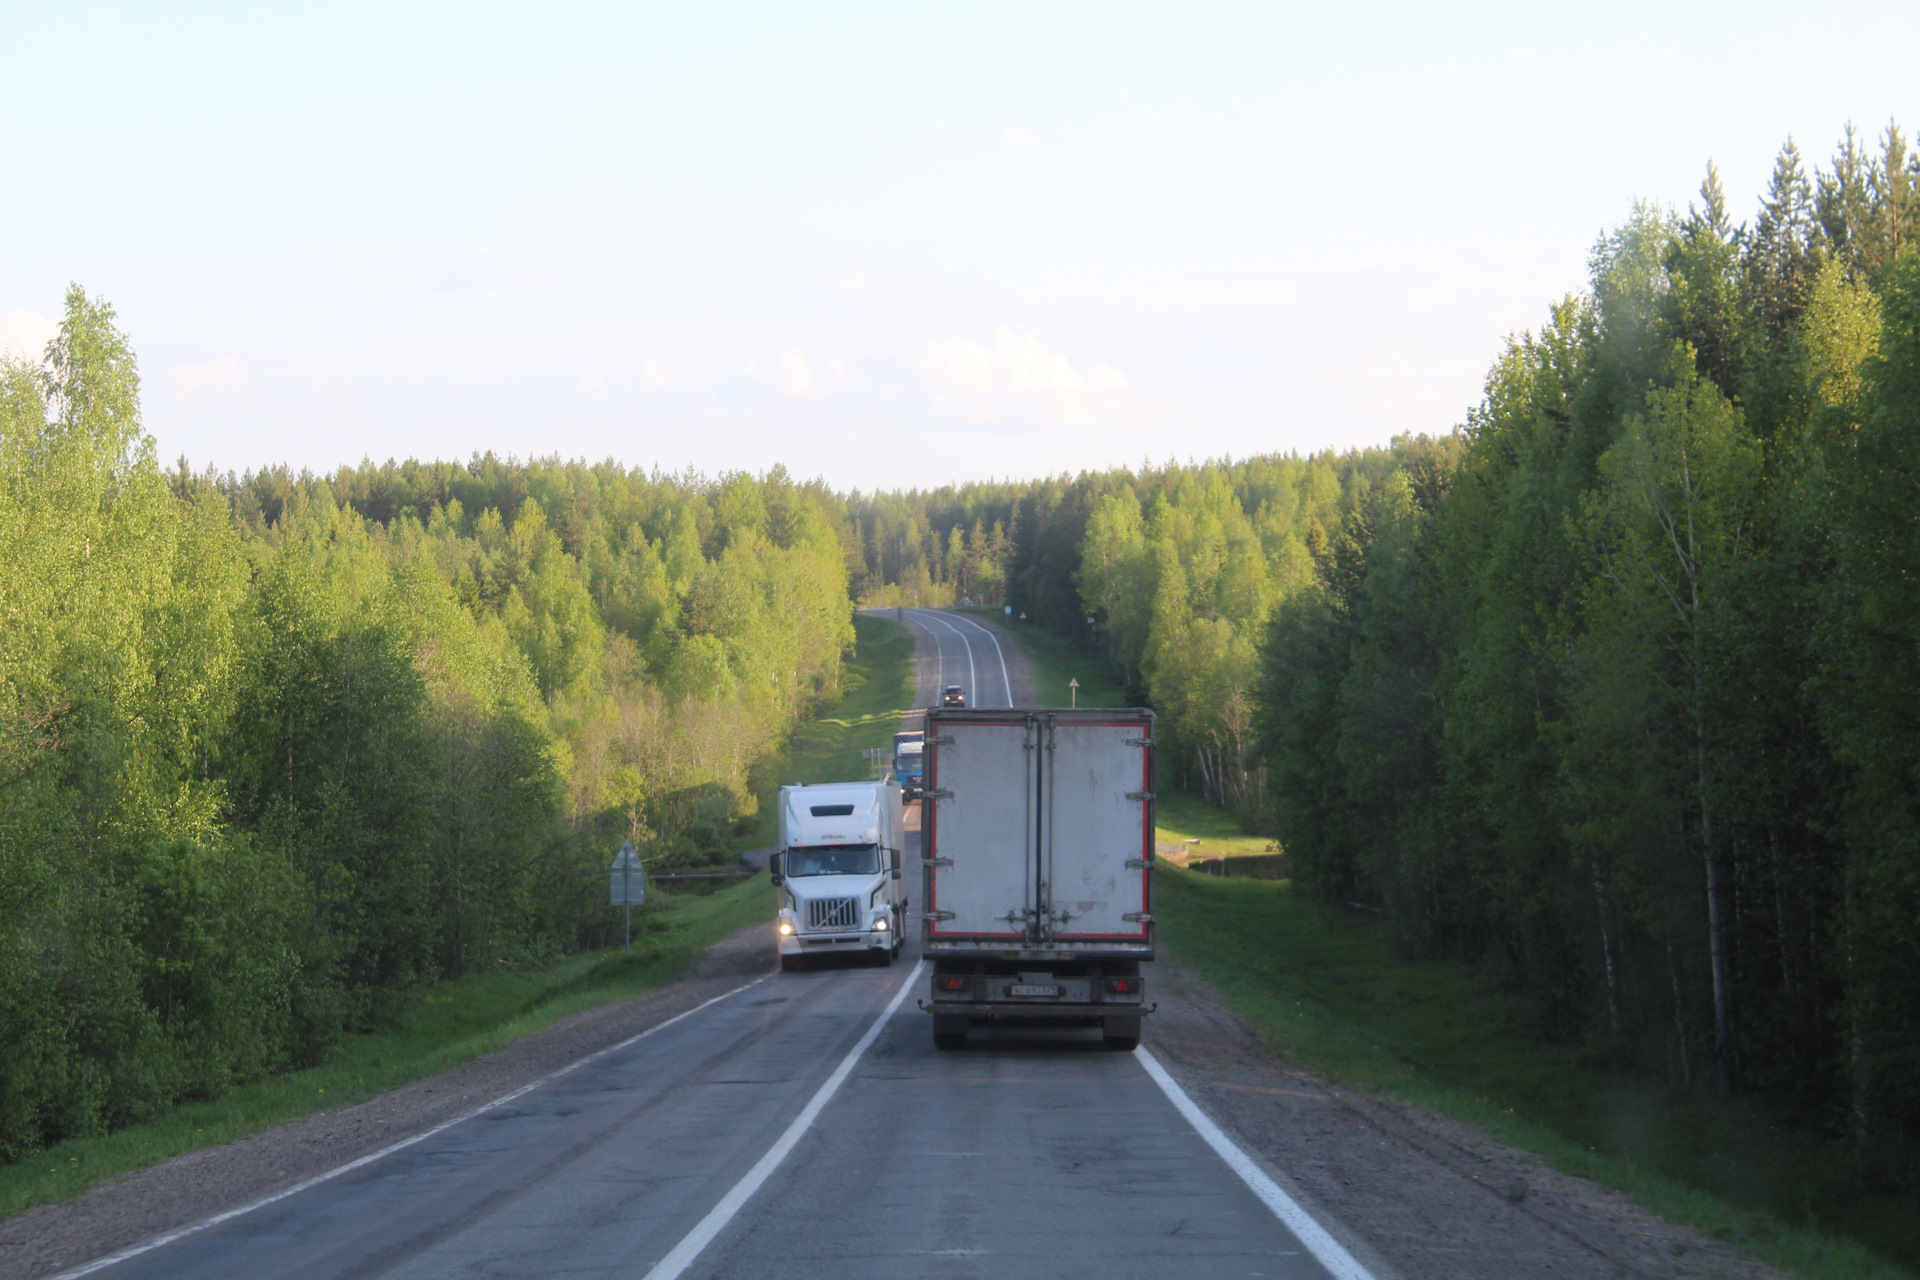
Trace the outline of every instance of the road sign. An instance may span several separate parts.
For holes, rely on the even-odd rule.
[[[1013,609],[1011,605],[1007,605],[1002,608],[1005,616],[1011,616],[1013,612]]]
[[[630,841],[624,843],[612,862],[610,870],[610,905],[625,907],[625,947],[630,952],[631,930],[631,911],[634,906],[645,906],[645,868]]]
[[[1070,707],[1077,707],[1077,689],[1080,687],[1077,678],[1070,678],[1069,684],[1070,694]]]

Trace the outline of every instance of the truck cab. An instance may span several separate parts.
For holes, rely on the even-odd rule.
[[[789,971],[806,967],[815,956],[850,955],[887,965],[901,950],[908,899],[902,868],[904,826],[901,793],[891,781],[882,781],[784,786],[780,793],[780,846],[769,863],[773,881],[780,895],[777,935],[782,968]]]

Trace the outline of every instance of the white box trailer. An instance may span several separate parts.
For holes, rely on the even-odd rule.
[[[931,1010],[938,1047],[958,1048],[972,1025],[992,1021],[1041,1020],[1102,1026],[1108,1047],[1128,1051],[1138,1045],[1144,1005],[1141,963],[1153,959],[1153,712],[1143,709],[964,710],[935,707],[927,712],[922,830],[924,951],[933,968]]]
[[[900,952],[908,898],[903,874],[904,814],[899,788],[890,780],[782,786],[779,797],[780,847],[770,858],[771,879],[781,895],[776,932],[783,970],[800,968],[811,957],[850,953],[888,964]]]

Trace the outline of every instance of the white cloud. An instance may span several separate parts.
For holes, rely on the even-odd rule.
[[[679,371],[669,366],[653,361],[646,361],[641,365],[640,374],[643,381],[653,388],[665,388],[678,379]]]
[[[173,404],[187,408],[210,408],[230,403],[244,391],[246,382],[245,369],[235,357],[228,357],[221,360],[205,363],[177,363],[168,371]]]
[[[594,395],[604,395],[608,389],[608,383],[605,377],[588,374],[580,376],[579,385],[582,391]]]
[[[920,350],[902,354],[900,364],[974,425],[994,425],[1010,419],[1028,419],[1055,426],[1081,426],[1112,419],[1128,409],[1130,381],[1119,369],[1101,362],[1077,367],[1062,353],[1050,349],[1031,333],[1020,337],[1004,325],[996,330],[991,347],[965,339],[928,341]]]
[[[42,357],[45,347],[58,333],[60,323],[38,313],[24,310],[0,311],[0,357],[8,357],[38,362]]]
[[[789,350],[770,362],[749,359],[745,367],[746,376],[753,382],[773,389],[793,398],[802,398],[821,393],[828,389],[816,376],[815,370],[804,354],[796,350]],[[844,367],[837,360],[829,363],[828,378],[836,378],[844,373]]]

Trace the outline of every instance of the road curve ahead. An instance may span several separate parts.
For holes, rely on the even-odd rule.
[[[924,1012],[917,942],[894,965],[769,974],[478,1114],[301,1190],[63,1275],[324,1280],[365,1277],[781,1277],[860,1278],[1258,1277],[1367,1279],[1368,1273],[1210,1123],[1147,1053],[1111,1053],[1095,1031],[979,1031],[961,1052],[936,1052]],[[976,705],[1006,705],[1025,695],[1024,667],[976,622],[936,611],[906,610],[923,649],[921,684],[966,683]]]
[[[907,626],[916,638],[916,685],[913,705],[916,710],[933,704],[947,685],[958,684],[966,690],[970,706],[989,708],[1024,706],[1033,704],[1032,684],[1025,659],[1010,636],[967,615],[932,609],[873,610],[877,616],[893,618]]]

